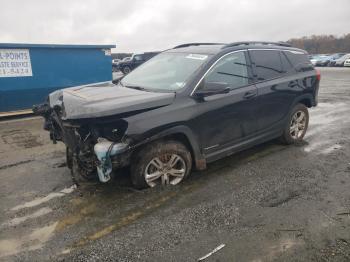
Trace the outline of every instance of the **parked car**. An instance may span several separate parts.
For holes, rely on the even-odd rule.
[[[112,64],[117,64],[121,61],[123,60],[120,59],[113,59],[112,62]]]
[[[328,66],[334,66],[336,61],[336,60],[345,55],[345,53],[337,53],[330,55],[330,60],[328,64]]]
[[[132,56],[130,59],[123,61],[119,63],[119,68],[124,74],[128,74],[129,73],[134,69],[148,60],[160,52],[148,52],[146,53],[141,53],[132,55]]]
[[[123,63],[131,60],[131,57],[125,57],[122,59],[117,59],[115,60],[120,60],[115,63],[112,63],[112,66],[113,72],[119,71],[120,69],[120,64],[122,64]]]
[[[350,59],[346,59],[344,62],[344,67],[350,67]]]
[[[122,62],[130,61],[131,59],[131,57],[124,57],[126,58],[122,59]]]
[[[345,59],[346,60],[350,58],[350,54],[345,54],[345,55],[336,60],[335,61],[334,66],[344,66]]]
[[[309,57],[310,61],[312,64],[312,65],[316,66],[316,62],[317,62],[320,56],[321,55],[316,54],[318,55],[310,55]]]
[[[332,56],[326,55],[318,55],[314,56],[310,59],[311,63],[315,66],[327,66],[332,58],[330,57]]]
[[[45,129],[49,131],[51,140],[65,143],[67,150],[67,165],[77,181],[98,177],[101,182],[110,181],[113,170],[129,166],[133,185],[138,188],[152,187],[161,184],[175,185],[181,182],[190,174],[192,169],[202,170],[211,162],[252,146],[279,137],[285,144],[294,144],[302,141],[308,127],[309,119],[308,108],[316,106],[320,79],[320,73],[311,65],[306,52],[283,43],[257,42],[238,42],[229,44],[184,44],[163,52],[128,74],[116,84],[68,88],[50,94],[47,102],[34,108],[35,113],[45,117]]]
[[[113,59],[112,62],[112,71],[114,72],[119,70],[119,63],[123,60],[119,59]]]

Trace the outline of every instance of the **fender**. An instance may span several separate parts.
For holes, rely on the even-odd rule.
[[[307,100],[309,103],[308,107],[313,107],[317,105],[317,104],[314,97],[311,93],[308,93],[301,95],[295,98],[291,106],[290,110],[297,104],[302,101],[303,101]]]
[[[307,107],[313,107],[317,105],[316,100],[315,102],[314,96],[310,93],[306,93],[296,97],[291,104],[287,112],[284,117],[272,126],[271,127],[271,128],[275,128],[280,129],[278,128],[283,128],[287,120],[288,122],[292,110],[296,105],[302,101],[307,101],[308,103]]]
[[[289,117],[290,117],[291,111],[296,105],[302,101],[308,101],[309,105],[308,103],[307,107],[313,107],[317,105],[316,101],[315,101],[314,97],[311,93],[308,93],[301,95],[295,98],[288,111],[288,112],[283,118],[280,122],[280,124],[284,125],[285,122],[288,121]]]
[[[175,135],[184,135],[187,139],[191,147],[192,153],[193,153],[194,161],[196,169],[201,170],[207,169],[206,168],[206,162],[205,158],[201,152],[200,147],[200,146],[196,137],[191,130],[191,129],[186,126],[182,125],[177,126],[173,127],[163,130],[160,132],[147,138],[141,142],[136,144],[132,146],[132,150],[133,149],[137,148],[145,144],[168,136]]]

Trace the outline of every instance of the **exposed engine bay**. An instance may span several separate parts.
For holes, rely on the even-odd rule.
[[[103,85],[94,85],[70,88],[56,91],[50,94],[46,103],[34,106],[33,111],[36,115],[43,116],[45,120],[44,129],[50,132],[50,138],[54,144],[60,141],[66,145],[67,155],[67,165],[72,171],[73,177],[78,174],[85,179],[91,179],[95,177],[97,172],[98,177],[101,182],[106,182],[110,180],[113,168],[120,168],[128,165],[133,148],[142,142],[126,134],[129,124],[130,117],[144,112],[170,104],[174,98],[174,93],[164,93],[146,92],[115,85],[111,83]]]

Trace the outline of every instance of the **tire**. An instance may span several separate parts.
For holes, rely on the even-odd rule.
[[[308,127],[309,119],[309,115],[308,108],[303,104],[297,104],[292,110],[290,114],[282,135],[281,137],[281,141],[286,144],[296,144],[300,143],[303,139],[306,133]]]
[[[125,75],[131,72],[131,68],[128,66],[124,66],[126,67],[123,67],[122,71]]]
[[[145,146],[133,155],[130,170],[132,182],[135,188],[141,189],[161,185],[176,185],[183,181],[191,172],[192,164],[192,159],[191,154],[184,144],[176,141],[158,141]]]

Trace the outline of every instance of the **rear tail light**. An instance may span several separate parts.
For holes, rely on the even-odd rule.
[[[321,76],[320,71],[318,69],[314,69],[316,70],[316,78],[319,82],[321,78]]]

